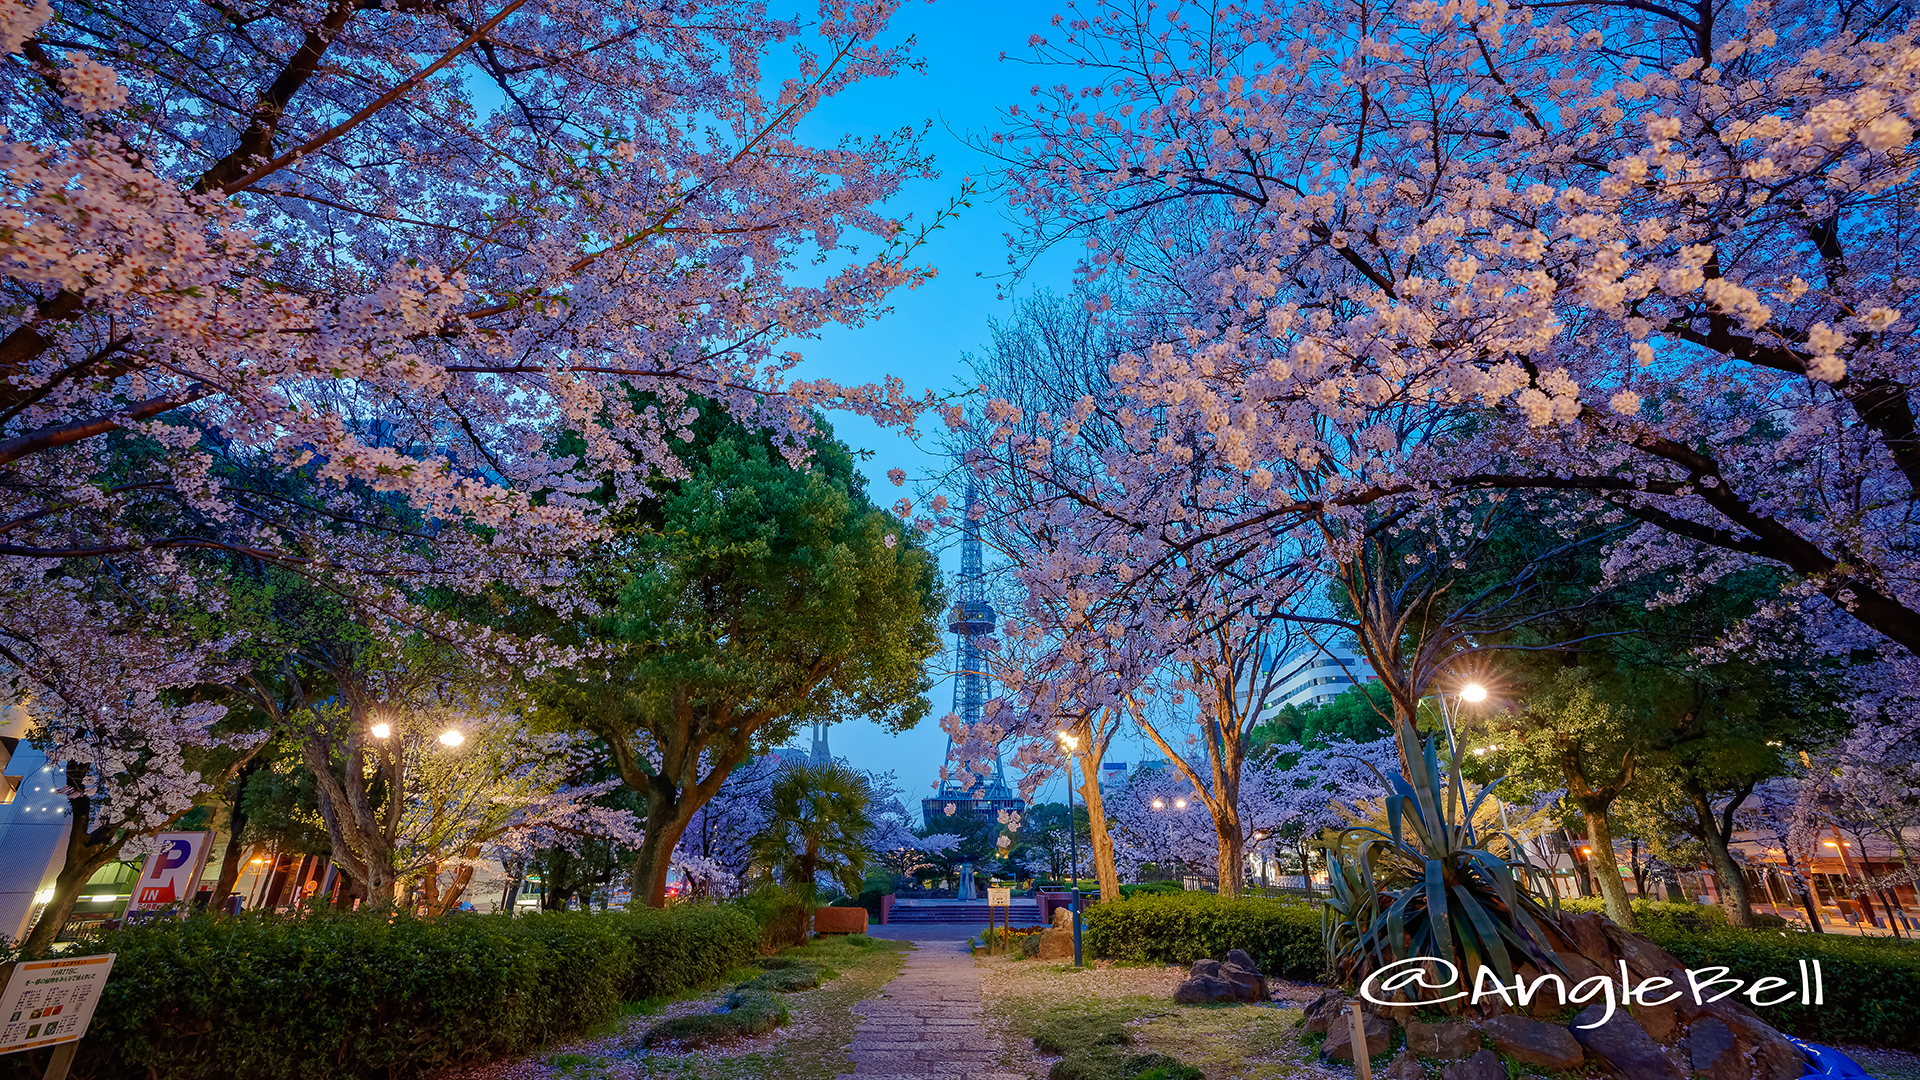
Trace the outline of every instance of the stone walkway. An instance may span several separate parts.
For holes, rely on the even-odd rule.
[[[907,956],[904,970],[875,997],[854,1007],[862,1020],[850,1049],[857,1066],[838,1080],[1029,1080],[1024,1074],[994,1070],[997,1051],[981,1025],[981,979],[963,939],[954,939],[929,926],[925,937],[901,927],[888,937],[911,937],[917,945]]]

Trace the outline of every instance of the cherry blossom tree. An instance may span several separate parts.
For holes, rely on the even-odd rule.
[[[29,710],[33,741],[61,771],[70,829],[50,900],[22,945],[29,953],[46,949],[64,926],[83,887],[100,868],[116,860],[145,854],[144,845],[210,794],[223,788],[263,744],[265,732],[225,727],[225,706],[180,696],[218,662],[228,640],[189,641],[173,635],[165,622],[133,612],[94,594],[84,583],[70,579],[48,586],[54,596],[37,598],[34,607],[45,617],[65,615],[61,623],[41,623],[30,638],[0,631],[0,650],[9,697]],[[102,621],[116,627],[116,633],[101,634]]]
[[[1794,571],[1786,602],[1823,599],[1910,654],[1920,642],[1910,549],[1916,470],[1909,273],[1914,28],[1843,7],[1736,5],[1669,8],[1620,1],[1542,5],[1299,3],[1272,9],[1117,1],[1076,7],[1033,41],[1036,62],[1072,71],[1073,78],[1039,86],[988,145],[1005,158],[1004,189],[1028,222],[1016,240],[1028,256],[1058,244],[1084,245],[1082,284],[1172,325],[1111,369],[1136,452],[1181,455],[1207,447],[1237,466],[1237,489],[1261,504],[1213,531],[1254,533],[1290,513],[1337,521],[1392,495],[1538,487],[1584,493],[1642,526],[1613,553],[1618,573],[1675,565],[1704,580],[1759,559]],[[1126,501],[1086,484],[1081,502],[1121,515]],[[1055,442],[1083,417],[1051,417]]]
[[[1170,770],[1136,771],[1126,782],[1106,794],[1116,863],[1122,875],[1138,881],[1145,867],[1151,865],[1163,876],[1168,876],[1173,865],[1204,868],[1217,863],[1217,843],[1212,820],[1196,797],[1190,780]]]
[[[480,9],[339,2],[248,9],[4,0],[0,5],[0,77],[17,103],[0,142],[0,293],[0,563],[18,636],[46,638],[15,651],[35,664],[67,644],[60,579],[104,572],[142,584],[141,603],[196,590],[194,553],[219,552],[308,574],[402,625],[457,640],[489,636],[420,604],[424,593],[507,590],[570,609],[576,555],[604,534],[604,517],[650,495],[650,477],[682,473],[669,447],[697,414],[687,395],[773,431],[786,453],[802,456],[817,407],[842,407],[890,424],[909,420],[918,404],[897,381],[854,388],[802,377],[792,342],[884,312],[889,294],[932,274],[912,261],[921,227],[880,208],[905,180],[933,175],[910,130],[822,143],[799,133],[824,101],[912,62],[905,49],[882,40],[894,1],[823,4],[814,20],[776,18],[752,0],[633,8],[551,0],[508,0]],[[555,659],[540,643],[492,640],[534,671]]]
[[[777,758],[762,755],[743,762],[728,774],[712,797],[694,813],[673,852],[672,865],[692,886],[695,894],[726,895],[750,879],[754,854],[751,843],[766,827],[765,797],[781,765]]]
[[[617,779],[581,784],[577,779],[594,758],[595,748],[575,734],[532,732],[519,715],[497,711],[408,711],[391,724],[405,784],[393,845],[396,877],[413,883],[421,906],[429,914],[442,914],[459,905],[477,865],[540,848],[575,847],[590,840],[627,848],[640,842],[639,821],[630,811],[602,805],[601,797],[619,787]]]

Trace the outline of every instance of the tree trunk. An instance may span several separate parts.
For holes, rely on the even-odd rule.
[[[1243,894],[1245,869],[1244,837],[1235,801],[1223,800],[1213,816],[1216,825],[1218,893],[1222,898],[1234,898]]]
[[[1582,809],[1588,832],[1589,846],[1604,866],[1595,868],[1593,872],[1604,900],[1608,916],[1623,929],[1632,930],[1637,928],[1630,902],[1614,861],[1612,837],[1604,805],[1597,807],[1583,802]]]
[[[1751,786],[1733,799],[1725,815],[1726,828],[1724,832],[1705,792],[1689,783],[1686,790],[1697,820],[1698,829],[1723,895],[1723,903],[1730,925],[1746,928],[1753,926],[1753,914],[1744,876],[1731,856],[1728,840],[1732,830],[1732,815],[1751,790]]]
[[[1709,829],[1705,842],[1711,864],[1722,891],[1723,903],[1730,925],[1741,927],[1752,927],[1753,917],[1744,877],[1725,844],[1714,830]]]
[[[1811,890],[1801,876],[1789,846],[1783,842],[1782,849],[1789,872],[1788,877],[1793,888],[1799,895],[1803,908],[1808,916],[1810,930],[1817,933],[1824,933],[1824,927],[1814,902]]]
[[[331,845],[334,866],[359,884],[368,903],[393,903],[397,879],[389,834],[367,791],[366,755],[361,751],[357,732],[365,727],[364,717],[356,711],[337,762],[335,740],[327,733],[311,729],[301,743],[302,760],[315,779],[317,805]],[[399,769],[382,765],[390,791],[386,813],[397,817],[396,801],[404,797],[404,778],[397,775]]]
[[[255,756],[236,774],[233,785],[233,794],[229,812],[227,840],[219,873],[208,907],[217,913],[223,911],[240,874],[246,853],[242,838],[247,822],[242,800],[247,780],[257,767]]]
[[[672,852],[691,822],[693,811],[685,807],[690,800],[675,799],[671,813],[656,815],[650,807],[643,835],[643,841],[634,861],[632,893],[635,902],[654,907],[664,907],[666,902],[665,890],[670,873]]]
[[[1104,801],[1098,782],[1098,759],[1092,754],[1080,755],[1083,784],[1081,789],[1089,815],[1090,831],[1090,845],[1103,903],[1117,902],[1121,896],[1112,840],[1104,810]]]
[[[61,870],[57,874],[51,899],[21,945],[21,956],[43,955],[54,942],[70,918],[80,891],[97,871],[116,858],[126,841],[133,835],[105,825],[86,830],[91,818],[91,796],[68,795],[71,824]],[[89,765],[69,763],[65,771],[67,789],[82,792]]]

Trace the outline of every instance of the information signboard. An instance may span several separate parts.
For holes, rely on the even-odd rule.
[[[167,908],[179,901],[191,899],[200,878],[213,837],[212,832],[171,832],[158,834],[156,851],[149,856],[135,885],[126,910],[127,915]]]
[[[85,1034],[115,959],[112,954],[16,963],[0,999],[0,1054],[78,1041]]]
[[[988,887],[988,902],[990,907],[1010,907],[1011,895],[1011,887],[1001,888]]]

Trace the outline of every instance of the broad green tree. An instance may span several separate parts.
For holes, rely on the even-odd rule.
[[[862,716],[896,732],[916,724],[927,712],[925,661],[939,649],[937,618],[942,604],[935,563],[900,520],[871,504],[848,448],[825,433],[794,449],[706,409],[673,448],[685,476],[653,478],[657,496],[620,517],[597,568],[582,585],[601,610],[574,625],[555,623],[555,639],[590,650],[580,662],[544,681],[537,690],[546,722],[603,738],[622,780],[645,799],[645,832],[632,869],[635,901],[662,906],[674,847],[694,815],[753,750],[786,741],[803,722]]]
[[[1614,688],[1604,684],[1592,668],[1569,665],[1531,688],[1525,706],[1498,722],[1506,764],[1520,781],[1547,788],[1563,785],[1581,815],[1600,871],[1596,874],[1609,917],[1626,929],[1635,928],[1634,916],[1622,882],[1614,867],[1610,812],[1616,800],[1634,783],[1648,734],[1642,714],[1612,699]]]

